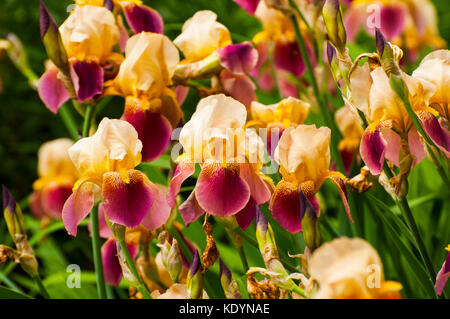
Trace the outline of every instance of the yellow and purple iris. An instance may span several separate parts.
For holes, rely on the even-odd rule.
[[[349,102],[363,112],[370,123],[362,137],[360,148],[361,157],[369,168],[372,174],[379,174],[385,158],[399,167],[399,157],[403,142],[403,148],[409,148],[408,153],[413,155],[413,166],[425,157],[425,152],[423,143],[407,112],[403,103],[390,86],[389,79],[382,67],[378,67],[371,71],[367,65],[357,67],[350,78],[350,89],[352,95]],[[436,116],[438,112],[432,106],[431,99],[438,96],[435,85],[421,77],[424,71],[420,70],[411,76],[401,72],[402,77],[406,84],[409,92],[409,101],[413,110],[421,120],[425,131],[440,148],[448,154],[450,147],[448,130],[441,126]]]
[[[38,173],[39,177],[33,184],[33,192],[30,201],[31,212],[39,218],[48,217],[60,219],[62,213],[63,205],[72,192],[74,184],[78,178],[78,173],[69,156],[68,150],[73,144],[72,140],[65,138],[60,138],[43,144],[40,148],[38,154]]]
[[[251,102],[256,99],[255,92],[255,87],[252,81],[246,76],[256,65],[258,58],[258,53],[250,42],[245,42],[236,44],[232,44],[231,37],[228,29],[223,25],[217,21],[217,16],[214,12],[207,10],[197,12],[189,19],[184,23],[181,34],[174,40],[174,44],[181,50],[185,58],[180,65],[203,61],[207,61],[217,55],[218,60],[223,69],[220,73],[219,80],[224,92],[249,107]]]
[[[255,101],[251,103],[250,114],[250,120],[246,123],[246,127],[251,127],[256,129],[267,128],[267,136],[266,147],[269,155],[273,158],[273,153],[284,130],[292,125],[303,124],[309,114],[310,106],[309,104],[301,100],[291,97],[289,97],[276,104],[270,105],[265,105]]]
[[[338,172],[330,171],[330,142],[331,132],[329,128],[325,127],[318,128],[314,125],[299,125],[295,127],[290,127],[284,130],[275,152],[275,160],[280,166],[280,172],[283,178],[277,185],[272,196],[269,207],[275,219],[287,230],[292,233],[302,231],[302,220],[306,213],[315,218],[319,217],[320,209],[316,194],[327,179],[331,180],[338,188],[348,216],[351,221],[350,210],[347,201],[347,195],[344,182],[345,176]]]
[[[63,221],[68,233],[75,236],[77,232],[77,226],[89,213],[93,207],[96,199],[102,198],[102,208],[106,217],[112,222],[131,228],[137,227],[141,223],[149,229],[156,229],[165,223],[170,213],[170,208],[167,203],[163,189],[149,181],[146,175],[139,171],[134,169],[141,161],[142,142],[138,138],[138,134],[131,124],[122,120],[111,120],[105,117],[100,123],[98,129],[94,135],[80,140],[69,148],[69,155],[78,170],[80,177],[75,184],[72,193],[64,205],[62,216]]]
[[[247,116],[247,112],[245,106],[232,98],[221,94],[210,96],[201,100],[190,121],[186,123],[180,134],[180,142],[185,152],[179,158],[179,163],[170,182],[168,201],[171,207],[175,207],[175,197],[178,193],[183,182],[194,173],[195,163],[200,164],[201,170],[195,188],[189,197],[178,209],[187,225],[198,218],[205,212],[220,217],[236,216],[237,223],[244,229],[248,227],[255,216],[258,206],[268,201],[271,194],[271,181],[260,173],[264,151],[264,143],[254,130],[244,128]]]
[[[142,32],[131,37],[127,42],[125,52],[126,58],[122,63],[115,79],[107,83],[106,94],[117,94],[125,97],[125,108],[122,118],[132,124],[137,131],[139,138],[143,144],[142,157],[144,161],[152,161],[161,155],[169,143],[172,130],[178,126],[183,114],[178,104],[175,92],[167,87],[172,83],[171,79],[179,60],[179,54],[176,48],[168,38],[162,34],[147,32]]]

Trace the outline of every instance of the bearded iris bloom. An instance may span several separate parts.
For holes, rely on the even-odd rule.
[[[437,275],[436,281],[435,284],[435,289],[436,293],[440,296],[442,293],[450,275],[450,246],[449,244],[446,248],[447,252],[448,251],[446,259],[443,264],[441,269]]]
[[[217,16],[213,11],[204,10],[197,12],[189,19],[184,23],[181,34],[174,40],[174,44],[181,50],[185,58],[180,64],[179,73],[187,72],[182,69],[190,65],[194,70],[204,64],[207,69],[215,66],[220,70],[219,79],[222,90],[227,94],[249,107],[251,102],[256,99],[254,91],[255,87],[253,83],[245,74],[249,72],[255,67],[258,59],[258,53],[250,42],[245,42],[236,44],[232,44],[230,33],[226,27],[217,21]]]
[[[331,132],[329,128],[325,127],[318,128],[314,125],[300,125],[296,127],[290,127],[284,130],[275,152],[275,160],[280,166],[280,172],[283,178],[277,185],[271,198],[269,207],[275,219],[287,230],[292,233],[302,232],[302,220],[306,213],[316,218],[320,216],[320,209],[316,194],[328,178],[337,185],[348,216],[351,221],[350,210],[347,201],[347,195],[344,182],[345,176],[338,172],[330,171],[330,142]]]
[[[245,126],[258,129],[263,128],[267,128],[267,150],[270,156],[273,156],[273,153],[284,130],[292,125],[303,124],[309,114],[310,104],[298,99],[291,97],[289,97],[276,104],[270,105],[265,105],[255,101],[251,103],[250,114],[250,119]]]
[[[126,58],[123,62],[115,79],[107,83],[106,94],[117,94],[125,97],[125,108],[122,118],[134,126],[143,145],[142,155],[143,161],[152,161],[161,155],[169,143],[172,130],[177,127],[182,117],[182,112],[177,102],[175,92],[167,87],[172,83],[171,79],[179,59],[179,54],[176,48],[166,36],[156,33],[142,32],[128,39],[125,51]]]
[[[112,222],[132,228],[141,223],[149,229],[156,229],[165,223],[170,213],[170,209],[167,204],[163,190],[158,186],[149,181],[146,175],[139,171],[134,169],[141,161],[142,142],[138,139],[137,131],[126,121],[104,118],[100,123],[97,131],[93,136],[81,139],[69,149],[69,155],[78,170],[80,177],[75,184],[72,193],[64,205],[62,216],[63,221],[68,233],[75,236],[77,232],[77,225],[88,215],[97,199],[101,198],[105,216]]]
[[[271,192],[271,181],[259,173],[262,167],[263,151],[264,144],[254,131],[249,129],[244,129],[247,113],[244,105],[230,97],[221,94],[210,96],[201,100],[190,121],[186,123],[180,134],[180,141],[185,153],[179,156],[179,163],[170,182],[168,201],[171,207],[175,207],[175,197],[178,193],[183,182],[194,173],[195,163],[201,164],[201,171],[194,190],[186,201],[178,208],[186,224],[193,222],[205,212],[218,217],[226,217],[235,215],[238,223],[242,228],[248,228],[256,213],[257,206],[269,200]]]
[[[60,138],[43,144],[40,148],[38,154],[38,172],[39,178],[33,184],[33,192],[30,201],[31,209],[34,215],[39,218],[48,217],[60,219],[62,213],[63,205],[72,192],[74,184],[78,178],[78,173],[69,156],[68,150],[73,144],[72,140],[65,138]]]

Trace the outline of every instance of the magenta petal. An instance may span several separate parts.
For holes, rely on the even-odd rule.
[[[394,164],[394,165],[399,166],[399,154],[401,146],[401,140],[399,135],[392,130],[390,129],[382,129],[382,138],[386,141],[385,158]]]
[[[101,249],[102,260],[104,273],[104,277],[107,284],[114,286],[118,286],[122,278],[122,271],[117,254],[117,241],[113,238],[109,238],[103,245]],[[138,251],[137,246],[129,244],[126,244],[132,258],[134,259],[136,256]]]
[[[426,155],[424,146],[421,139],[420,135],[415,127],[412,127],[408,133],[408,143],[411,154],[415,157],[415,162],[414,160],[413,166],[417,165]]]
[[[366,17],[365,8],[358,6],[354,6],[349,8],[346,12],[344,19],[344,23],[347,36],[347,40],[350,42],[354,42],[357,36]]]
[[[246,182],[250,189],[251,196],[254,200],[257,205],[260,205],[270,200],[271,195],[271,191],[267,185],[262,179],[255,171],[251,164],[245,163],[240,164],[240,175],[242,179]]]
[[[196,220],[201,216],[202,216],[205,211],[199,204],[195,196],[195,192],[193,191],[190,195],[179,207],[179,211],[183,219],[186,226],[189,226],[189,224]]]
[[[102,194],[105,213],[110,221],[119,224],[132,228],[136,227],[140,224],[151,207],[154,199],[147,177],[142,172],[135,170],[130,170],[127,172],[129,180],[126,184],[118,172],[108,172],[103,175],[103,179]]]
[[[381,31],[388,39],[392,39],[398,36],[403,32],[405,24],[405,12],[403,8],[399,6],[386,6],[381,9],[380,14],[380,22],[381,26],[380,27]]]
[[[149,162],[158,158],[165,150],[170,140],[172,129],[170,122],[162,115],[158,113],[143,110],[140,108],[126,108],[124,113],[122,119],[132,124],[138,133],[138,137],[143,142],[142,157],[142,161]]]
[[[224,67],[233,73],[240,74],[244,74],[249,72],[255,67],[258,60],[258,52],[253,46],[251,42],[244,42],[237,44],[231,44],[217,50],[219,56],[220,62]]]
[[[135,34],[142,32],[150,32],[163,34],[163,20],[160,14],[156,11],[144,5],[138,5],[131,3],[127,3],[124,7],[124,11],[126,19],[129,25]]]
[[[382,137],[379,128],[374,131],[369,130],[371,129],[366,129],[363,134],[360,146],[360,153],[363,160],[370,170],[371,174],[378,175],[381,171],[383,164],[385,156],[386,145],[386,141]]]
[[[446,259],[443,264],[441,269],[437,275],[435,284],[435,288],[436,294],[440,296],[441,295],[448,280],[450,276],[450,253],[448,253]]]
[[[94,205],[94,195],[93,184],[89,182],[86,182],[79,185],[73,192],[69,197],[65,203],[62,212],[62,220],[64,224],[66,229],[70,235],[76,236],[77,232],[77,227],[80,222],[88,215]]]
[[[273,56],[274,64],[277,68],[287,71],[299,77],[302,76],[305,71],[305,64],[301,55],[297,42],[278,41],[275,45]]]
[[[39,191],[34,191],[31,196],[29,202],[31,211],[34,216],[39,219],[43,218],[45,216],[45,212],[42,206],[41,199],[41,192]]]
[[[223,217],[234,215],[246,206],[250,197],[250,190],[248,185],[239,175],[239,169],[237,166],[229,167],[223,167],[217,163],[210,163],[204,165],[197,181],[195,192],[196,197],[200,205],[204,210],[212,215]]]
[[[100,237],[105,238],[109,238],[113,236],[111,229],[109,227],[106,222],[105,218],[105,214],[103,206],[103,202],[98,205],[98,209],[99,229],[99,233]],[[91,219],[88,226],[90,234],[92,229],[91,223]]]
[[[99,64],[95,61],[85,61],[71,60],[70,63],[70,72],[73,84],[79,101],[82,102],[93,98],[97,95],[102,93],[103,87],[103,70]]]
[[[235,215],[236,220],[239,226],[244,230],[248,228],[251,224],[256,215],[259,210],[259,208],[255,201],[251,196],[246,206],[240,211]]]
[[[167,199],[170,207],[175,207],[175,198],[178,194],[180,190],[182,183],[195,172],[195,164],[191,162],[185,161],[181,161],[177,166],[171,181],[170,181],[168,197]]]
[[[150,209],[142,221],[142,223],[147,229],[152,230],[156,229],[160,227],[165,224],[168,219],[170,215],[171,209],[167,202],[166,195],[162,188],[162,186],[150,183],[150,187],[152,191],[154,200]]]
[[[41,201],[44,212],[52,217],[56,218],[60,218],[63,210],[64,205],[67,200],[72,193],[72,187],[67,185],[61,185],[53,184],[55,185],[50,185],[42,190],[42,195]]]
[[[182,106],[189,92],[189,86],[177,85],[175,89],[176,99],[179,106]]]
[[[255,91],[256,87],[249,77],[245,75],[234,74],[225,69],[221,72],[220,76],[220,80],[226,94],[230,96],[244,104],[247,108],[250,107],[252,101],[256,100],[256,96]]]
[[[60,106],[69,99],[69,94],[65,87],[63,83],[58,77],[59,70],[55,67],[51,67],[41,77],[39,81],[38,88],[38,93],[41,99],[48,109],[52,112],[56,114]]]
[[[283,228],[292,233],[296,233],[302,230],[301,220],[303,216],[302,215],[300,204],[300,194],[299,190],[292,190],[291,183],[282,181],[277,184],[270,203],[270,209],[272,213],[274,219],[278,221]]]
[[[232,0],[236,3],[243,9],[252,15],[254,14],[257,8],[260,1],[261,0]]]
[[[428,135],[439,148],[449,157],[450,155],[450,132],[443,128],[439,122],[437,118],[430,113],[426,112],[422,112],[419,116],[423,124],[423,128]]]

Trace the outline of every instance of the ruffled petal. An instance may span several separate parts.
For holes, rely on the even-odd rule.
[[[302,216],[300,204],[300,194],[299,190],[292,190],[292,184],[283,180],[278,183],[276,187],[270,203],[269,207],[272,213],[274,219],[278,221],[282,227],[292,233],[296,233],[302,230],[301,220],[303,216]]]
[[[55,218],[60,218],[63,210],[64,205],[67,200],[72,193],[72,185],[60,185],[56,184],[51,184],[46,187],[42,189],[41,198],[42,207],[45,213]]]
[[[122,175],[117,172],[108,172],[103,175],[103,179],[102,194],[105,213],[110,221],[119,224],[132,228],[136,227],[140,224],[151,207],[154,200],[150,183],[146,176],[142,172],[135,170],[129,170]],[[125,181],[121,178],[124,177]]]
[[[426,112],[420,112],[419,116],[423,124],[424,129],[427,134],[440,149],[445,153],[447,157],[450,157],[450,132],[443,127],[441,125],[436,117],[430,113]]]
[[[419,163],[426,155],[424,146],[421,139],[420,135],[415,127],[412,127],[408,133],[408,143],[411,154],[415,157],[415,159],[413,163],[413,167]]]
[[[369,128],[364,131],[361,141],[360,148],[360,153],[363,160],[370,169],[371,174],[378,175],[381,171],[383,164],[385,156],[386,145],[386,141],[382,137],[379,128],[372,130]]]
[[[386,6],[381,8],[380,15],[380,30],[388,39],[392,39],[398,36],[403,32],[405,24],[405,11],[403,7],[399,6]]]
[[[232,0],[236,3],[243,9],[252,15],[254,14],[257,8],[260,1],[261,0]]]
[[[251,164],[247,163],[241,163],[240,166],[240,175],[242,179],[246,182],[250,189],[251,196],[257,205],[260,205],[270,200],[271,195],[271,191],[267,184],[263,180],[255,171]]]
[[[234,215],[246,206],[250,197],[250,189],[246,182],[239,176],[239,167],[236,165],[224,167],[217,163],[208,163],[203,166],[195,188],[196,197],[200,205],[207,212],[215,216],[224,217]]]
[[[52,112],[56,114],[60,106],[68,100],[70,96],[63,83],[58,77],[59,70],[55,67],[51,67],[42,75],[39,81],[38,88],[38,93],[41,99],[48,109]]]
[[[102,93],[103,89],[103,78],[104,72],[100,65],[95,61],[86,61],[70,60],[70,72],[73,84],[79,101],[82,102],[93,98],[97,95]]]
[[[182,160],[177,166],[169,186],[168,198],[167,199],[170,207],[175,207],[175,198],[178,194],[180,190],[182,183],[195,172],[195,163],[187,161]]]
[[[246,206],[240,211],[235,215],[236,220],[239,226],[244,230],[248,228],[251,224],[257,213],[260,210],[254,199],[251,196]]]
[[[202,216],[205,211],[200,205],[197,200],[195,195],[195,191],[193,191],[187,199],[180,205],[178,209],[183,219],[186,226],[198,219],[201,215]]]
[[[164,191],[163,186],[150,183],[149,185],[152,191],[154,200],[152,205],[149,211],[146,215],[142,221],[142,223],[147,229],[152,230],[156,229],[160,227],[166,223],[170,215],[171,209],[167,202],[166,191]]]
[[[244,42],[237,44],[231,44],[218,50],[217,51],[221,64],[232,73],[241,74],[249,73],[256,65],[258,58],[258,52],[253,46],[251,42]]]
[[[248,108],[250,107],[252,101],[256,100],[256,96],[255,91],[256,87],[249,77],[245,75],[234,74],[229,71],[225,69],[221,72],[220,76],[220,80],[226,94],[241,102],[243,104]]]
[[[275,67],[289,72],[297,76],[298,78],[302,76],[306,69],[303,59],[298,46],[297,42],[293,41],[294,42],[282,41],[277,41],[274,48],[273,59]]]
[[[138,137],[143,142],[142,157],[142,161],[152,161],[156,159],[165,151],[170,140],[172,129],[170,122],[161,114],[154,112],[146,111],[134,104],[127,104],[125,111],[122,117],[122,119],[132,124],[138,133]]]
[[[117,241],[113,238],[111,238],[103,244],[101,251],[105,282],[113,286],[118,286],[123,277],[122,273],[122,269],[118,259],[117,252]],[[138,250],[137,246],[129,244],[126,245],[128,249],[133,260],[136,257]]]
[[[163,33],[163,20],[161,16],[157,11],[150,8],[144,5],[137,5],[133,3],[129,2],[123,2],[126,4],[123,7],[126,19],[129,25],[135,34],[143,32]]]
[[[87,216],[93,207],[95,198],[94,189],[95,185],[90,182],[84,182],[79,185],[68,198],[63,207],[62,214],[62,220],[64,224],[66,229],[70,235],[76,236],[77,232],[77,227],[80,222]]]
[[[446,260],[443,265],[436,278],[435,287],[436,294],[440,296],[441,295],[448,280],[450,276],[450,252],[447,256]]]

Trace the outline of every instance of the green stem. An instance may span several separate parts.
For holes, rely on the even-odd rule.
[[[142,295],[147,299],[152,299],[150,293],[139,275],[134,263],[133,259],[125,243],[125,239],[120,239],[122,240],[118,240],[118,242],[125,257],[128,266],[132,274],[136,279],[138,283],[136,288],[137,288]]]
[[[340,155],[337,149],[337,141],[341,139],[341,135],[334,122],[327,108],[325,101],[321,96],[317,82],[311,62],[309,58],[307,49],[299,28],[298,22],[295,15],[291,15],[291,20],[294,27],[296,37],[302,57],[307,69],[307,72],[310,78],[311,85],[319,107],[326,124],[332,131],[331,138],[332,138],[331,149],[332,154],[338,168],[342,172],[344,172],[344,166]],[[294,1],[290,0],[291,6]]]
[[[305,298],[309,298],[305,295],[304,290],[299,287],[295,285],[292,290],[294,292],[300,295]]]
[[[239,250],[238,251],[244,270],[244,274],[249,268],[249,267],[245,252],[244,247],[243,245],[238,246],[240,247],[235,247]]]
[[[42,296],[46,299],[51,299],[51,298],[43,284],[41,279],[39,275],[37,275],[37,276],[33,278],[37,285],[39,289]]]
[[[82,132],[82,137],[87,137],[89,136],[89,132],[91,125],[91,124],[95,109],[95,106],[91,104],[88,104],[86,108],[83,125]]]
[[[90,213],[91,227],[92,250],[94,259],[97,287],[98,295],[99,299],[106,299],[107,295],[106,294],[106,290],[104,278],[103,267],[100,246],[99,226],[98,209],[94,207]]]
[[[423,241],[413,215],[406,198],[403,198],[398,201],[399,206],[404,214],[408,222],[409,227],[411,230],[423,262],[429,274],[429,279],[433,285],[436,277],[436,273]]]
[[[79,139],[79,135],[77,127],[76,121],[73,119],[72,114],[69,109],[69,104],[65,104],[58,109],[58,113],[66,127],[72,139],[77,140]]]

